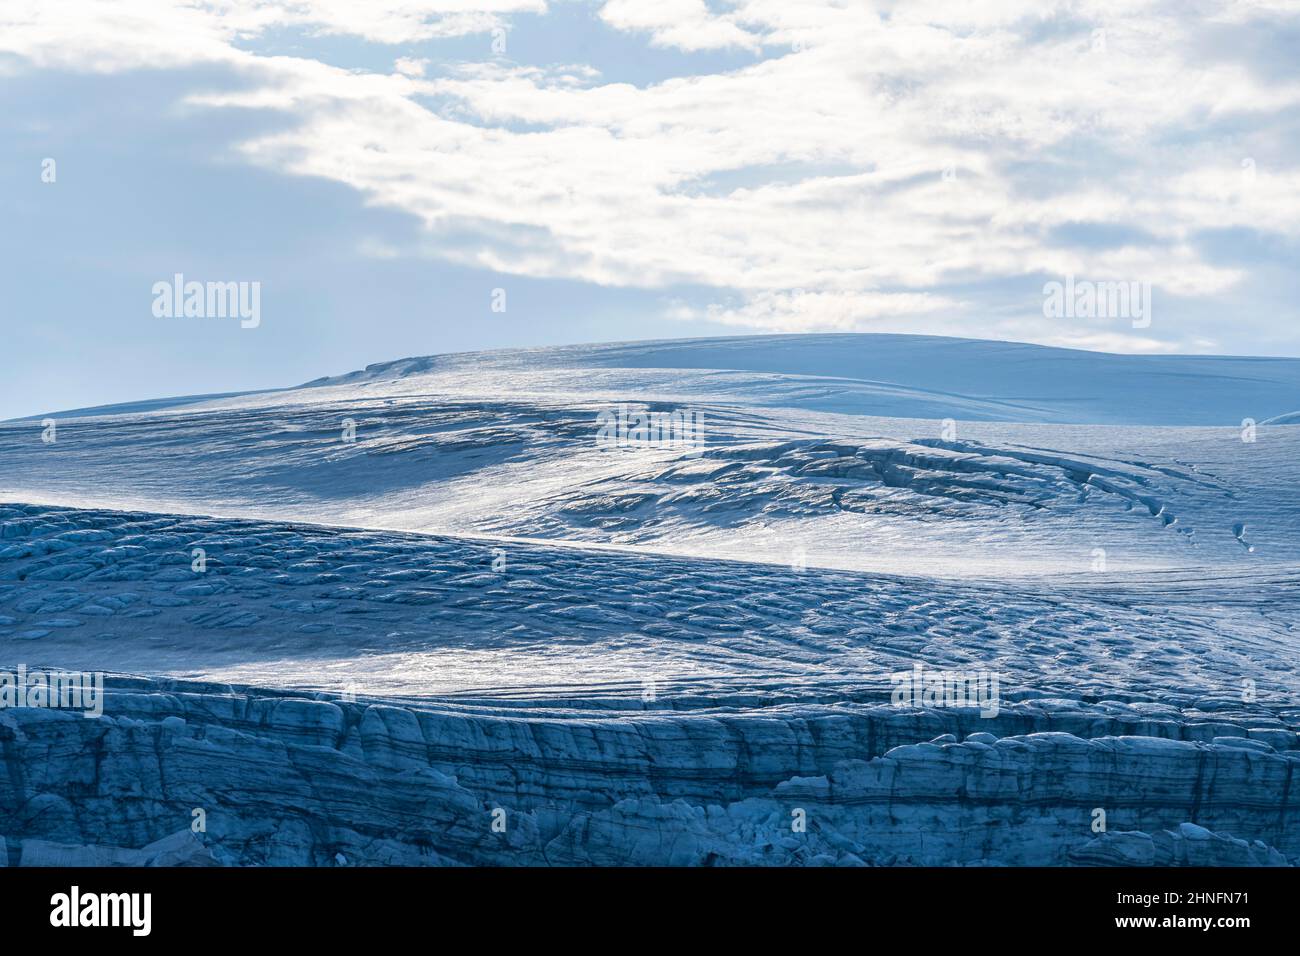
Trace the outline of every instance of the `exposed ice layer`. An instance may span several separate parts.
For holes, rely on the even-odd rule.
[[[121,847],[89,842],[61,842],[36,838],[13,840],[9,857],[15,865],[48,867],[173,866],[210,866],[221,864],[209,847],[191,830],[184,828],[141,847]]]
[[[1260,841],[1249,842],[1227,835],[1215,833],[1193,823],[1185,823],[1175,830],[1163,830],[1148,834],[1136,830],[1101,834],[1084,841],[1070,851],[1069,857],[1071,864],[1098,866],[1287,866],[1284,855]]]
[[[986,732],[889,747],[889,741],[980,718],[953,712],[904,712],[888,705],[777,708],[742,713],[536,714],[450,704],[392,706],[364,701],[314,700],[217,687],[135,681],[114,686],[104,718],[92,719],[50,710],[20,709],[0,713],[0,826],[12,862],[169,862],[290,865],[389,864],[982,864],[1148,863],[1238,865],[1294,863],[1300,853],[1300,794],[1290,785],[1300,754],[1247,738],[1204,741],[1037,731],[999,738]],[[202,814],[201,850],[182,835],[198,817]],[[1050,725],[1053,717],[1026,713],[1017,719]],[[1104,836],[1096,834],[1097,810],[1104,811]],[[1124,728],[1101,719],[1097,731]]]

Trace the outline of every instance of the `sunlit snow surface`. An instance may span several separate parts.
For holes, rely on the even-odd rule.
[[[403,360],[277,392],[148,402],[0,423],[0,662],[116,673],[113,735],[79,744],[59,722],[13,724],[28,757],[12,756],[8,840],[23,840],[23,860],[108,859],[169,835],[194,783],[222,806],[264,808],[204,845],[185,838],[183,852],[232,863],[435,862],[1273,862],[1300,859],[1293,791],[1300,668],[1300,427],[1300,360],[1114,356],[996,343],[900,336],[792,336],[542,349]],[[891,676],[915,668],[1000,675],[1000,715],[891,704]],[[165,767],[142,809],[36,767],[67,767],[102,747]],[[689,414],[699,441],[602,442],[602,421],[643,412]],[[498,804],[526,821],[505,845],[476,821]],[[792,798],[820,815],[815,841],[785,838]],[[319,759],[346,792],[370,792],[371,804],[332,796],[302,766]],[[28,818],[30,776],[65,813]],[[1097,804],[1111,808],[1115,834],[1089,829]],[[363,702],[276,704],[287,693]],[[437,838],[406,833],[428,814],[440,820]],[[316,802],[296,804],[277,789],[292,784]],[[410,791],[411,770],[441,797]],[[327,838],[301,820],[331,819]]]
[[[1116,356],[980,342],[900,336],[804,336],[507,352],[395,362],[299,389],[137,412],[57,417],[57,442],[43,444],[40,420],[0,425],[0,496],[9,501],[310,521],[358,527],[604,545],[661,553],[921,575],[982,577],[1205,568],[1236,573],[1300,561],[1294,474],[1300,431],[1284,424],[1248,427],[1300,406],[1300,361]],[[597,416],[620,409],[693,413],[702,423],[700,444],[602,446]],[[688,364],[725,363],[762,372],[688,368]],[[766,372],[785,360],[798,374]],[[940,379],[966,391],[937,392]],[[1153,418],[1196,424],[1134,424]],[[866,377],[889,374],[896,380],[886,385]],[[856,362],[864,377],[843,377]],[[635,366],[676,361],[680,368]],[[356,440],[342,440],[352,422]]]

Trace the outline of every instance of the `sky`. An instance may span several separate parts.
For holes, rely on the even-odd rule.
[[[871,331],[958,335],[1112,351],[1300,355],[1300,0],[1131,2],[674,0],[191,0],[6,0],[0,7],[0,419],[134,399],[286,386],[400,357],[498,347],[766,332]],[[178,275],[198,283],[257,283],[259,320],[158,314],[156,286]],[[1150,314],[1048,314],[1045,287],[1068,279],[1075,284],[1126,282],[1149,292]]]

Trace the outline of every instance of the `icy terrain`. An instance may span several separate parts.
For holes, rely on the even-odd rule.
[[[272,393],[153,401],[0,424],[0,665],[113,672],[104,718],[30,708],[1,711],[0,830],[11,862],[426,863],[1293,863],[1300,859],[1298,664],[1300,508],[1293,472],[1300,457],[1300,360],[1103,354],[954,339],[860,335],[759,337],[526,350],[402,360]],[[900,674],[995,675],[993,701],[897,696]],[[668,438],[652,429],[611,442],[601,428],[645,412],[680,416],[692,429]],[[193,809],[204,808],[207,831],[190,832]]]

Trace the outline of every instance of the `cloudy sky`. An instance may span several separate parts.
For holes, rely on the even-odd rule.
[[[749,0],[376,0],[6,1],[0,6],[0,283],[5,295],[0,370],[0,418],[113,401],[284,385],[407,355],[501,346],[778,331],[901,331],[997,338],[1116,351],[1300,355],[1300,1],[1215,2],[913,2]],[[259,281],[262,324],[154,317],[152,285],[178,272],[191,281]],[[1153,321],[1044,317],[1043,284],[1068,277],[1150,283]]]

